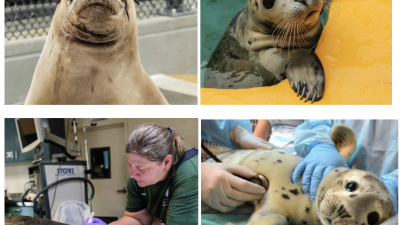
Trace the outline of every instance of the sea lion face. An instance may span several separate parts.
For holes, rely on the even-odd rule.
[[[134,12],[134,4],[133,0],[61,0],[58,5],[62,19],[62,26],[65,31],[76,38],[86,42],[95,43],[106,43],[111,42],[123,37],[127,23],[132,12]]]
[[[270,29],[266,30],[275,30],[275,28],[286,30],[294,29],[298,28],[300,33],[300,29],[308,28],[314,26],[319,20],[319,16],[322,10],[329,4],[329,0],[248,0],[248,5],[255,17],[261,25],[266,26],[270,26]]]
[[[349,170],[346,168],[338,168],[329,173],[323,180],[319,187],[316,199],[317,209],[317,216],[323,225],[354,225],[358,224],[371,225],[377,225],[391,217],[393,210],[393,204],[389,193],[384,183],[377,178],[374,174],[368,172],[357,170]]]

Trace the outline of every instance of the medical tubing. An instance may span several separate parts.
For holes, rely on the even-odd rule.
[[[23,195],[22,194],[21,200],[22,206],[26,206],[24,204],[24,200],[27,194],[30,190],[29,188],[27,191],[26,189]]]
[[[201,144],[201,148],[213,159],[217,162],[221,163],[222,161],[213,154],[202,142]]]
[[[95,191],[94,187],[91,181],[85,178],[79,177],[71,177],[73,178],[69,178],[63,179],[59,181],[54,182],[47,186],[41,191],[37,194],[33,201],[33,207],[35,211],[41,210],[40,209],[36,202],[38,197],[45,192],[50,188],[57,184],[69,181],[77,180],[84,181],[89,183],[92,189],[93,194],[89,197],[92,199],[93,199]],[[50,211],[49,213],[51,213]]]
[[[90,209],[91,213],[92,211],[92,201],[91,194],[90,190],[88,186],[86,186],[87,190],[89,193]]]

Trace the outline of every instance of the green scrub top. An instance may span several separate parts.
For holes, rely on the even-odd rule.
[[[196,155],[191,158],[180,165],[173,176],[172,175],[175,169],[170,169],[167,178],[153,185],[142,188],[138,186],[135,180],[129,177],[127,181],[128,185],[128,194],[126,207],[126,211],[131,213],[140,211],[147,208],[153,216],[166,222],[166,224],[198,224],[198,155]],[[164,196],[170,184],[172,194],[168,205],[163,204]],[[144,193],[141,192],[144,188]]]

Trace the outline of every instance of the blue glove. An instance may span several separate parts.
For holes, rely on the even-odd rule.
[[[388,189],[390,194],[391,195],[394,206],[394,214],[397,214],[398,210],[398,180],[386,175],[385,175],[381,177],[382,180]],[[397,169],[395,172],[397,173]]]
[[[93,220],[91,224],[103,225],[107,225],[106,223],[101,220],[97,218],[93,218]],[[82,225],[87,225],[90,217],[88,218],[84,221]]]
[[[292,181],[295,185],[303,176],[302,185],[302,190],[304,194],[310,194],[310,201],[314,201],[318,187],[323,178],[331,171],[335,168],[340,167],[344,167],[349,168],[346,162],[336,149],[333,143],[327,142],[318,142],[310,145],[309,147],[307,156],[297,165],[293,173],[292,177]]]

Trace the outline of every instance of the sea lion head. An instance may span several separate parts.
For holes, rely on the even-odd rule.
[[[373,225],[377,225],[381,223],[392,216],[393,212],[393,203],[387,188],[381,180],[373,174],[365,171],[343,168],[339,168],[332,171],[324,178],[319,187],[315,202],[317,210],[317,214],[318,218],[323,225],[354,225],[358,224]]]
[[[136,23],[135,3],[134,0],[59,0],[57,11],[55,16],[59,15],[61,19],[61,25],[65,32],[80,40],[91,43],[107,43],[123,38],[128,27],[132,27],[132,22]]]

